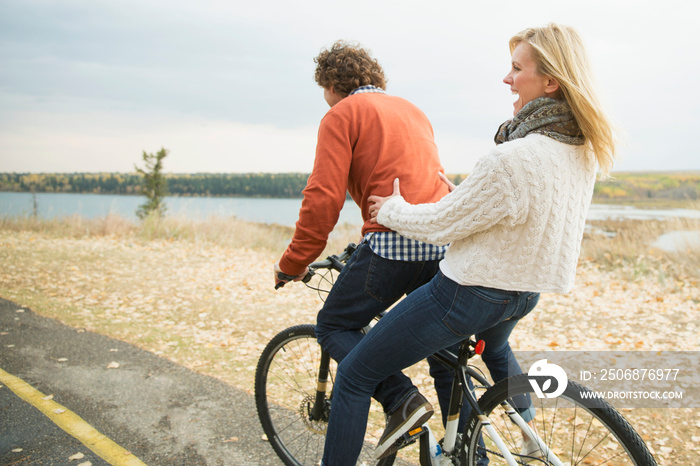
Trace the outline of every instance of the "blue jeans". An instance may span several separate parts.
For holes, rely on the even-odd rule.
[[[391,374],[395,374],[442,349],[453,347],[472,334],[487,336],[486,346],[492,345],[494,349],[493,359],[509,359],[510,350],[507,340],[516,323],[534,308],[539,298],[537,293],[513,292],[480,287],[458,285],[439,272],[428,284],[413,292],[382,319],[340,363],[335,383],[332,406],[322,464],[329,466],[354,465],[362,447],[371,397],[379,383]],[[502,373],[508,375],[507,363]],[[377,357],[377,355],[390,355],[390,357]]]
[[[390,260],[381,257],[374,253],[366,242],[362,242],[340,273],[317,317],[315,331],[320,345],[338,362],[342,362],[347,355],[365,336],[361,329],[370,323],[374,318],[404,296],[427,283],[433,278],[439,269],[439,261],[417,261],[413,262]],[[390,374],[376,386],[373,396],[384,408],[387,413],[393,412],[416,388],[408,377],[398,371],[394,374]],[[443,394],[449,401],[452,374],[435,361],[430,361],[432,374],[440,381],[437,385],[449,387]]]
[[[336,361],[341,362],[365,335],[359,330],[370,322],[379,314],[407,294],[430,281],[439,269],[439,261],[408,262],[385,259],[373,253],[367,243],[363,242],[342,270],[317,318],[316,333],[320,344]],[[378,384],[372,396],[382,404],[386,413],[393,413],[416,388],[402,372],[396,372]],[[446,422],[454,375],[451,369],[431,357],[427,358],[430,374],[433,379],[441,410],[444,426]],[[507,373],[509,355],[505,353],[505,362],[495,357],[490,364],[503,364],[498,368],[488,367],[494,378],[494,374]],[[460,417],[460,432],[466,423],[471,407],[465,402]],[[457,344],[449,349],[456,354],[459,348]],[[489,461],[485,458],[478,465],[485,466]],[[511,352],[509,356],[517,367],[517,363]]]

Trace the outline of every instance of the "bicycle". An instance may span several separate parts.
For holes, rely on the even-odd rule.
[[[407,446],[418,443],[418,463],[425,466],[475,465],[481,455],[487,454],[491,464],[524,465],[555,465],[594,464],[651,466],[657,464],[643,440],[625,419],[607,402],[599,398],[585,396],[591,391],[576,382],[569,381],[566,389],[557,399],[538,398],[527,374],[513,376],[492,385],[478,368],[467,361],[483,351],[483,343],[467,339],[462,342],[457,355],[445,350],[435,354],[435,358],[453,370],[455,375],[443,440],[437,442],[432,431],[425,425],[407,433],[398,441],[399,453]],[[332,403],[332,389],[336,365],[316,341],[313,325],[297,325],[282,331],[271,340],[262,353],[257,366],[255,380],[255,401],[262,427],[273,449],[285,465],[291,466],[320,464],[325,438],[325,432]],[[355,250],[356,245],[350,244],[343,253],[312,264],[304,283],[320,293],[328,291],[308,284],[309,279],[320,270],[326,270],[330,277],[318,273],[332,287],[333,271],[339,272]],[[372,459],[371,444],[366,443],[358,463],[386,466],[403,461],[395,453],[378,461]],[[522,396],[528,396],[534,405],[536,416],[529,425],[519,414],[517,407],[523,405]],[[463,432],[458,432],[459,415],[464,399],[472,409]],[[468,387],[470,378],[478,390],[485,390],[478,400]],[[530,450],[522,451],[523,432],[529,439]]]

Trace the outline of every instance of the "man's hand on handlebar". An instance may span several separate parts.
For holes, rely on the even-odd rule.
[[[293,276],[285,274],[279,267],[279,263],[275,263],[273,269],[274,267],[275,290],[284,286],[287,282],[292,281],[300,281],[305,279],[309,273],[309,269],[307,266],[303,273],[297,276]]]

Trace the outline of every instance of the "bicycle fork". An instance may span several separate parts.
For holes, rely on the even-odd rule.
[[[326,394],[329,375],[330,360],[330,356],[326,351],[322,351],[317,383],[315,398],[313,406],[309,411],[309,415],[310,419],[315,421],[319,420],[328,421],[326,409]]]

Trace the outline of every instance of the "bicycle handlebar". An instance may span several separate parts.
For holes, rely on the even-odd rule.
[[[334,255],[328,256],[328,258],[322,261],[315,262],[309,265],[309,270],[324,269],[333,269],[337,271],[340,271],[345,263],[351,256],[357,248],[357,245],[354,243],[350,243],[340,255]]]
[[[282,272],[277,272],[277,279],[285,281],[281,281],[274,286],[276,290],[282,287],[289,281],[291,281],[297,278],[296,276],[292,276],[285,274]],[[304,277],[301,281],[304,283],[308,283],[311,279],[314,274],[313,270],[309,269],[309,272]]]
[[[320,269],[333,269],[339,272],[343,267],[343,266],[352,255],[357,248],[356,243],[350,243],[340,255],[334,255],[328,256],[325,260],[312,263],[308,266],[309,270],[308,272],[301,281],[304,283],[308,283],[315,273],[315,270]],[[293,280],[298,277],[288,275],[278,271],[277,276],[278,280],[284,280],[275,285],[276,290],[284,286],[286,282]]]

